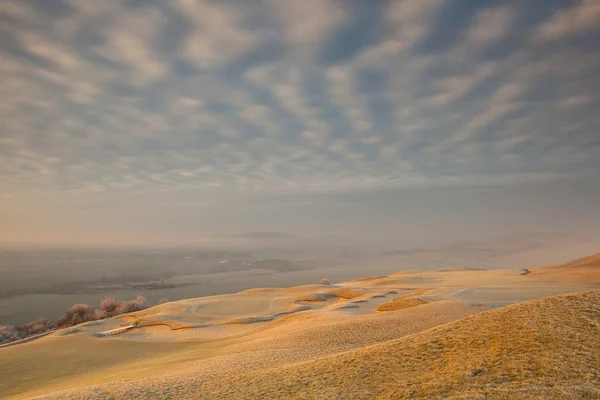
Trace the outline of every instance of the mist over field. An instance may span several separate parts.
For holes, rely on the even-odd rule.
[[[166,247],[32,247],[5,247],[0,253],[0,324],[21,324],[41,317],[56,318],[76,303],[97,304],[107,295],[126,301],[141,294],[153,304],[163,298],[174,300],[242,291],[246,289],[264,287],[283,287],[316,283],[324,277],[334,282],[370,275],[384,275],[401,270],[430,270],[450,268],[473,269],[521,269],[562,263],[595,252],[598,240],[592,237],[552,233],[517,233],[488,240],[460,241],[437,247],[395,247],[393,241],[365,243],[347,236],[312,237],[272,232],[257,232],[235,235],[215,235],[205,238],[203,244],[196,247],[184,246]]]

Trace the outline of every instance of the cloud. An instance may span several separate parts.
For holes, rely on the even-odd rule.
[[[297,67],[286,63],[278,64],[271,63],[249,69],[244,75],[244,79],[249,83],[267,90],[284,110],[296,117],[298,122],[302,124],[305,128],[325,134],[329,130],[326,124],[321,121],[319,117],[319,111],[314,107],[310,105],[306,98],[302,88],[305,79],[308,72]]]
[[[310,57],[317,49],[325,44],[335,30],[349,20],[348,6],[339,0],[308,0],[299,2],[295,1],[283,1],[271,0],[267,4],[277,20],[286,45],[292,49],[293,53],[299,57]]]
[[[590,102],[590,97],[586,95],[575,95],[577,96],[572,96],[565,99],[559,101],[559,105],[562,107],[567,107],[569,108],[582,106]]]
[[[494,8],[484,9],[478,13],[472,25],[466,34],[465,45],[470,48],[480,48],[484,46],[488,46],[500,40],[509,33],[516,17],[516,10],[509,6],[500,6]]]
[[[138,10],[127,13],[125,18],[121,17],[118,24],[114,26],[107,26],[102,29],[106,45],[99,49],[99,53],[116,62],[120,63],[134,71],[131,78],[135,79],[139,76],[142,82],[153,81],[162,78],[169,73],[169,66],[157,56],[157,52],[153,45],[162,27],[160,12],[154,8],[144,10]]]
[[[385,12],[387,24],[392,33],[392,37],[398,41],[403,48],[407,48],[424,38],[429,31],[429,25],[434,14],[443,3],[439,0],[425,0],[417,2],[409,0],[391,1]]]
[[[66,72],[73,72],[81,68],[83,63],[79,57],[75,54],[59,44],[50,42],[39,35],[27,32],[22,35],[19,39],[24,49],[33,54],[56,65]]]
[[[554,16],[537,26],[523,26],[527,16],[536,11],[534,5],[480,5],[467,13],[445,14],[443,1],[386,1],[366,17],[352,2],[264,2],[251,7],[243,1],[211,2],[181,0],[174,3],[65,1],[59,17],[25,0],[3,3],[7,50],[0,67],[1,88],[0,181],[4,198],[56,197],[66,199],[107,199],[155,193],[236,198],[250,194],[357,192],[377,189],[548,182],[597,168],[597,116],[600,58],[591,40],[572,47],[555,40],[571,31],[589,40],[588,15],[595,15],[593,3],[583,2],[563,10],[547,10]],[[353,47],[347,59],[321,57],[339,38],[339,45]],[[338,33],[349,30],[362,41],[345,43]],[[529,40],[533,31],[540,33],[546,47]],[[552,21],[564,20],[560,28],[547,28]]]
[[[359,133],[363,133],[369,131],[372,125],[369,119],[368,113],[365,108],[364,102],[359,94],[355,84],[355,74],[352,69],[341,66],[336,66],[328,69],[327,76],[329,82],[331,101],[338,106],[345,113],[346,117],[355,131]]]
[[[243,3],[233,5],[229,3],[188,0],[179,0],[174,3],[174,7],[192,24],[191,32],[185,40],[183,46],[183,55],[201,69],[210,69],[227,64],[248,53],[259,44],[260,36],[257,30],[248,29],[244,24],[244,20],[249,13],[248,6]]]
[[[478,130],[488,125],[494,121],[506,115],[518,107],[517,100],[523,89],[523,86],[516,83],[508,83],[503,86],[498,87],[491,95],[486,103],[481,107],[481,111],[465,125],[455,138],[459,140],[467,140]]]
[[[578,35],[597,29],[600,22],[600,3],[595,0],[582,0],[565,10],[558,11],[546,22],[535,29],[533,39],[538,42],[547,42],[561,39],[566,37]]]
[[[463,74],[455,75],[443,78],[436,82],[437,92],[424,101],[425,105],[432,106],[447,106],[467,93],[479,83],[492,76],[498,67],[493,63],[481,63],[472,67]]]
[[[306,130],[301,133],[301,137],[305,140],[310,144],[314,146],[321,146],[325,144],[326,138],[323,134],[321,131],[321,133],[313,132],[309,130]]]

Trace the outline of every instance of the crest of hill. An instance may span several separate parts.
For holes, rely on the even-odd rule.
[[[581,282],[589,284],[600,284],[600,253],[559,265],[537,268],[532,269],[532,276],[547,277],[567,282]]]
[[[237,397],[244,389],[246,398],[374,398],[433,398],[476,399],[483,398],[506,399],[562,399],[567,398],[590,399],[600,397],[600,289],[532,301],[486,312],[406,337],[343,353],[285,367],[267,373],[250,373],[236,377],[236,384],[228,385],[221,382],[217,390],[225,390],[221,395]]]
[[[547,267],[541,269],[600,269],[600,253],[596,254],[579,259],[563,264],[555,266]]]

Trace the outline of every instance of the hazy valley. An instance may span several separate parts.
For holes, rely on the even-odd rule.
[[[133,288],[108,293],[112,296],[173,292],[182,298],[142,310],[61,329],[25,343],[12,342],[0,348],[0,392],[8,399],[96,399],[197,398],[200,392],[203,398],[430,398],[433,394],[453,398],[529,398],[533,399],[596,398],[600,395],[599,370],[600,338],[600,254],[553,266],[527,264],[528,257],[563,257],[584,247],[529,244],[522,234],[477,244],[473,242],[440,249],[378,253],[344,266],[280,260],[236,261],[230,269],[218,273],[209,265],[200,273],[165,277],[162,282],[175,286],[168,289]],[[248,256],[233,252],[213,254],[215,264],[227,269],[224,255]],[[55,295],[72,301],[76,295],[44,294],[41,298],[45,303]],[[500,265],[521,257],[524,262],[505,269]],[[106,293],[79,294],[85,301]],[[164,258],[193,256],[166,252]],[[394,265],[405,267],[388,273]],[[3,298],[22,301],[23,296]],[[541,237],[526,236],[534,242]]]
[[[56,318],[76,303],[98,304],[103,297],[110,296],[126,301],[142,294],[152,305],[163,298],[174,300],[233,292],[260,287],[281,287],[312,283],[325,276],[334,281],[344,281],[358,276],[388,274],[403,269],[418,269],[471,268],[476,269],[523,268],[561,263],[592,253],[597,249],[595,238],[556,234],[520,233],[480,242],[463,242],[438,248],[394,250],[393,245],[376,246],[360,243],[351,246],[348,239],[308,238],[276,233],[256,233],[232,237],[219,237],[219,242],[193,248],[169,248],[51,249],[6,249],[0,252],[0,324],[18,324],[31,321],[41,317]]]

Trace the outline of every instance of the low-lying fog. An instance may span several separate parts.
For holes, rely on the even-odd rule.
[[[125,301],[142,294],[152,305],[162,298],[172,300],[235,292],[254,287],[281,287],[317,283],[323,277],[333,282],[352,279],[367,275],[383,275],[404,269],[472,268],[481,269],[513,268],[517,269],[561,263],[598,252],[599,242],[588,237],[576,237],[571,235],[520,233],[485,241],[460,242],[437,248],[399,248],[390,243],[367,244],[344,237],[326,237],[310,238],[270,232],[228,236],[215,236],[196,248],[114,248],[110,249],[24,248],[7,248],[0,251],[0,324],[20,324],[41,317],[56,318],[76,303],[86,303],[96,306],[103,297],[113,296]]]

